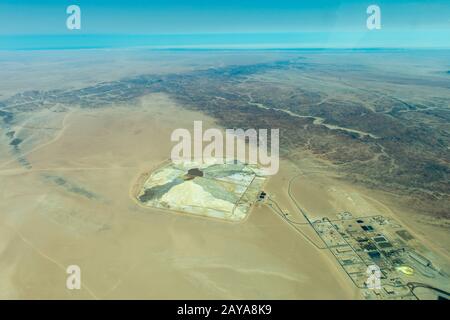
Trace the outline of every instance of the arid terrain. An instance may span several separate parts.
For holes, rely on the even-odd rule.
[[[428,250],[424,254],[441,268],[444,275],[450,271],[450,222],[449,147],[450,87],[448,51],[283,51],[160,51],[68,50],[64,55],[48,52],[10,54],[1,52],[0,75],[0,294],[0,298],[53,299],[167,298],[318,299],[362,299],[361,290],[355,286],[330,252],[321,248],[321,239],[307,221],[336,218],[345,211],[356,217],[384,216],[396,219]],[[131,190],[139,176],[156,168],[170,157],[172,131],[178,128],[191,128],[195,120],[202,120],[205,127],[230,128],[280,128],[281,165],[278,174],[269,178],[264,188],[273,202],[255,204],[246,221],[234,223],[184,215],[140,206],[134,201]],[[66,289],[66,267],[75,264],[82,269],[82,290]],[[300,224],[294,226],[276,211],[286,212]],[[450,284],[447,279],[442,288],[448,291]]]

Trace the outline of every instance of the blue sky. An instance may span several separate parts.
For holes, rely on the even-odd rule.
[[[144,45],[149,41],[154,41],[156,35],[197,34],[192,37],[193,44],[198,43],[201,34],[220,34],[213,42],[220,42],[221,36],[224,42],[232,42],[232,34],[238,43],[269,43],[281,45],[286,42],[293,46],[317,47],[326,46],[363,46],[367,47],[376,46],[431,46],[450,47],[450,0],[408,1],[404,0],[370,1],[353,0],[343,1],[321,0],[308,1],[300,0],[229,0],[225,1],[211,0],[191,0],[187,1],[173,0],[72,0],[42,0],[38,1],[24,0],[0,0],[0,48],[15,47],[30,45],[30,39],[38,43],[41,38],[43,47],[46,41],[51,45],[51,35],[58,35],[59,45],[65,46],[61,36],[67,36],[81,46],[86,41],[95,42],[95,38],[104,43],[114,35],[122,38],[126,35],[134,35],[136,45]],[[382,30],[370,31],[366,29],[366,7],[371,4],[377,4],[381,7]],[[82,30],[70,31],[66,28],[66,6],[76,4],[81,7],[82,19]],[[168,36],[164,39],[158,38],[163,45],[181,39],[176,36]],[[248,34],[260,34],[259,38],[253,38]],[[204,43],[213,39],[204,37]],[[292,32],[300,36],[293,39]],[[185,35],[183,43],[189,42]],[[279,34],[278,39],[273,33]]]

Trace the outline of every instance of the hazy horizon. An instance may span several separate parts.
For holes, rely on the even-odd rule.
[[[322,32],[258,33],[214,33],[192,34],[151,34],[147,35],[125,34],[87,34],[33,35],[0,35],[0,50],[82,49],[87,48],[134,48],[138,47],[159,48],[190,48],[213,49],[308,49],[364,49],[369,48],[416,49],[423,48],[450,49],[450,32],[405,33],[401,32],[389,33],[381,31],[377,33],[361,32],[338,32],[334,33]]]

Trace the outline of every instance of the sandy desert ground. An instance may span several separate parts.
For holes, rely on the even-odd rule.
[[[74,110],[64,118],[60,132],[53,139],[26,155],[34,167],[28,171],[13,162],[3,164],[0,173],[3,186],[0,205],[1,217],[1,298],[186,298],[275,298],[350,299],[359,297],[358,293],[328,254],[320,251],[296,233],[267,207],[255,208],[246,223],[232,224],[141,208],[131,198],[129,192],[138,175],[165,160],[170,153],[171,145],[169,138],[173,128],[192,126],[193,120],[203,120],[205,124],[213,125],[213,121],[198,113],[182,110],[172,101],[162,94],[146,96],[130,113],[129,106],[105,110]],[[82,291],[66,290],[66,267],[72,264],[80,265],[82,272]],[[272,186],[282,183],[292,173],[288,170],[275,177]]]
[[[296,230],[266,205],[256,205],[244,222],[232,223],[141,207],[133,199],[132,190],[142,173],[149,172],[168,159],[173,145],[170,141],[171,132],[177,128],[192,128],[194,120],[202,120],[204,128],[219,127],[215,120],[198,111],[191,110],[167,94],[153,93],[138,98],[138,102],[120,102],[105,106],[82,108],[72,105],[60,105],[17,114],[17,134],[26,133],[26,138],[21,145],[22,159],[12,152],[6,132],[0,132],[0,299],[112,299],[117,298],[136,299],[361,299],[361,294],[328,250],[320,249],[321,240],[308,224],[302,225]],[[283,159],[278,174],[267,180],[265,190],[295,221],[306,222],[290,196],[289,191],[311,220],[326,217],[333,219],[339,213],[347,210],[355,216],[378,214],[394,217],[428,248],[432,249],[443,266],[449,266],[449,233],[441,218],[419,213],[417,208],[407,205],[407,197],[374,188],[370,189],[344,179],[337,166],[303,148],[293,161]],[[0,81],[0,98],[4,99],[31,88],[45,90],[80,88],[99,83],[149,73],[164,74],[174,72],[182,74],[193,70],[239,63],[243,65],[276,61],[279,54],[222,53],[216,58],[208,53],[198,53],[194,56],[173,54],[163,60],[158,56],[127,52],[122,55],[97,55],[84,52],[68,52],[66,57],[53,56],[44,64],[46,52],[32,61],[27,53],[19,53],[14,64],[5,64]],[[82,290],[66,289],[66,267],[73,264],[80,265],[82,274]],[[73,75],[69,82],[64,82],[65,76],[60,67]],[[197,86],[199,101],[203,101],[202,86]],[[314,88],[323,84],[312,81],[310,85]],[[230,94],[230,105],[238,95]],[[288,78],[282,81],[293,83],[298,80]]]

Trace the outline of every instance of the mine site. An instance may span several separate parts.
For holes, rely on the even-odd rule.
[[[263,193],[262,189],[265,179],[264,172],[255,166],[244,164],[234,160],[230,163],[216,164],[217,160],[213,159],[209,164],[203,164],[188,162],[177,165],[169,163],[165,166],[151,173],[147,174],[137,198],[139,202],[145,206],[183,212],[230,221],[240,221],[246,218],[253,203]]]

